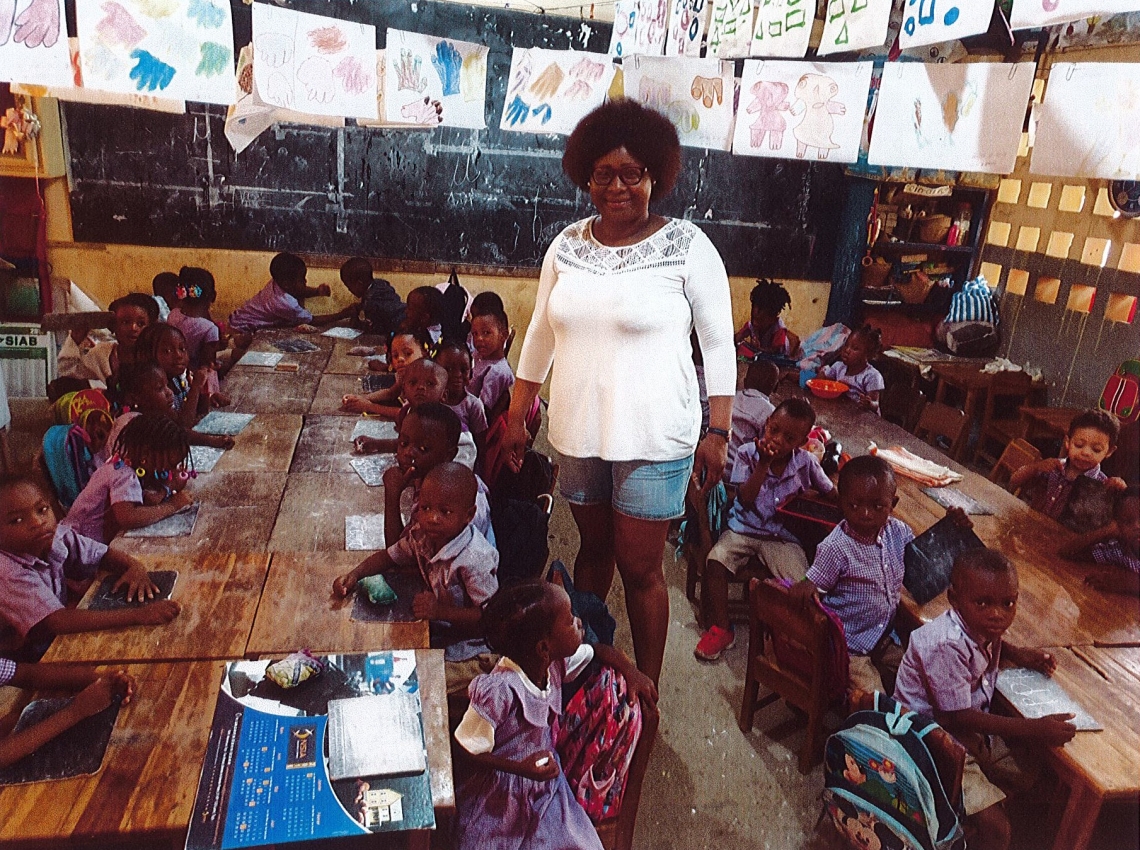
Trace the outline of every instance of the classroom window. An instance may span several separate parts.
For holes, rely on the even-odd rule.
[[[1109,197],[1107,189],[1103,186],[1098,189],[1097,196],[1093,211],[1095,215],[1110,217],[1116,217],[1116,211],[1112,206]]]
[[[1106,264],[1111,247],[1111,241],[1106,239],[1090,237],[1085,240],[1081,258],[1082,263],[1103,268]]]
[[[1023,226],[1019,228],[1016,246],[1017,250],[1032,252],[1036,252],[1040,239],[1040,228],[1034,227]]]
[[[1029,277],[1029,272],[1021,269],[1010,269],[1006,283],[1006,292],[1015,295],[1024,296],[1027,292]]]
[[[1039,302],[1049,304],[1055,304],[1058,296],[1061,282],[1058,278],[1042,277],[1038,279],[1034,292],[1034,299]]]
[[[1140,273],[1140,244],[1127,242],[1122,247],[1121,255],[1118,264],[1118,270],[1133,273]]]
[[[1062,191],[1058,206],[1059,211],[1065,212],[1078,213],[1082,211],[1084,206],[1086,192],[1085,187],[1077,185],[1064,185]]]
[[[1070,289],[1069,295],[1066,305],[1067,310],[1078,312],[1086,314],[1090,313],[1096,296],[1096,287],[1079,284],[1074,284]]]
[[[987,236],[987,242],[994,245],[1004,247],[1008,246],[1011,230],[1011,226],[1008,222],[991,221]]]
[[[1015,204],[1019,201],[1022,183],[1020,179],[1003,178],[999,185],[997,201],[1002,203]]]
[[[1120,294],[1110,294],[1105,309],[1105,318],[1114,322],[1131,324],[1135,317],[1137,309],[1137,300],[1135,296]]]
[[[1033,208],[1044,209],[1048,208],[1053,184],[1044,182],[1033,182],[1031,186],[1027,199],[1027,205]]]
[[[1049,241],[1046,250],[1047,255],[1053,257],[1067,259],[1074,239],[1074,234],[1060,231],[1055,231],[1050,234]]]
[[[985,279],[988,285],[991,289],[996,288],[999,284],[1003,268],[1000,264],[988,262],[982,262],[980,268],[980,273]]]

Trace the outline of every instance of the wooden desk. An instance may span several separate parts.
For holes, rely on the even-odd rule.
[[[369,346],[377,349],[377,354],[385,355],[385,340],[381,336],[373,334],[364,334],[354,340],[336,339],[329,360],[323,371],[327,374],[336,374],[361,375],[367,373],[367,357],[348,354],[350,349],[361,346]]]
[[[345,548],[345,516],[384,513],[383,487],[367,487],[355,472],[343,473],[290,473],[268,547],[270,551],[325,552],[343,552]],[[359,553],[362,558],[368,553]]]
[[[948,388],[952,387],[963,391],[965,395],[964,410],[967,421],[967,430],[971,429],[978,418],[994,376],[981,370],[987,360],[933,364],[932,369],[938,380],[935,401],[943,403]],[[969,441],[969,430],[960,441],[954,459],[961,460],[965,453],[966,445]]]
[[[432,799],[436,814],[450,817],[455,812],[455,793],[449,731],[444,659],[444,650],[417,649],[416,654],[428,763],[431,776]]]
[[[320,334],[304,334],[289,328],[257,331],[254,335],[254,341],[249,350],[273,353],[281,353],[283,362],[295,362],[301,365],[301,371],[312,371],[319,372],[325,369],[336,341]],[[302,339],[316,346],[316,350],[305,352],[286,352],[274,346],[274,343],[287,339]],[[247,369],[264,374],[271,371],[268,367],[252,367],[244,366],[238,367],[235,363],[235,368]]]
[[[1029,407],[1023,407],[1019,410],[1021,422],[1024,430],[1023,437],[1032,442],[1033,439],[1042,437],[1062,439],[1067,435],[1070,423],[1077,414],[1084,410],[1080,408]]]
[[[350,394],[363,394],[362,384],[359,375],[331,374],[325,374],[321,378],[308,411],[312,414],[329,414],[359,417],[360,413],[350,413],[342,409],[342,401],[344,396]]]
[[[296,373],[287,373],[255,368],[234,368],[222,382],[222,390],[231,397],[232,403],[228,411],[260,414],[267,413],[304,414],[308,412],[322,375],[319,370],[303,370]]]
[[[290,473],[355,473],[350,463],[353,458],[361,456],[353,452],[352,432],[361,418],[330,414],[311,415],[306,416],[294,453]]]
[[[205,474],[232,472],[270,472],[285,473],[289,470],[295,446],[303,426],[303,416],[296,414],[283,414],[263,413],[257,415],[241,433],[235,437],[235,447],[226,451],[211,472]]]
[[[56,636],[44,657],[45,661],[108,663],[203,660],[241,657],[247,645],[269,566],[268,554],[200,554],[172,562],[168,559],[154,557],[140,558],[149,570],[177,568],[179,574],[172,598],[182,606],[181,613],[169,625],[136,627]],[[79,607],[84,607],[97,588],[100,576]]]
[[[194,799],[223,665],[219,660],[131,665],[127,669],[139,685],[134,700],[121,711],[99,773],[63,780],[0,788],[0,844],[58,849],[63,843],[136,842],[142,847],[182,847]],[[25,705],[31,695],[23,695]]]

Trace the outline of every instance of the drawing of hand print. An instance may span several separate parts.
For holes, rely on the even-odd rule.
[[[529,116],[531,111],[531,106],[522,100],[520,96],[516,95],[512,102],[508,105],[504,116],[507,122],[513,127],[525,122]]]
[[[224,24],[225,16],[223,9],[209,0],[190,0],[187,12],[188,17],[195,20],[200,27],[213,29],[220,27]]]
[[[442,103],[425,96],[420,100],[410,102],[401,108],[401,116],[410,122],[427,126],[436,126],[442,121]]]
[[[558,63],[551,63],[542,72],[530,87],[530,91],[543,101],[548,100],[556,94],[565,77],[564,73]]]
[[[267,67],[276,68],[289,64],[293,58],[293,40],[288,36],[277,33],[264,33],[257,38],[254,49],[255,61]]]
[[[175,75],[175,68],[163,62],[147,51],[136,49],[129,55],[137,63],[128,76],[134,80],[138,91],[147,90],[152,92],[156,90],[166,90]]]
[[[540,106],[536,107],[531,111],[534,116],[541,116],[541,124],[544,125],[550,121],[553,113],[552,107],[547,104],[541,104]]]
[[[601,63],[590,60],[586,58],[582,58],[575,65],[571,67],[570,72],[571,77],[593,83],[600,82],[606,66]]]
[[[639,88],[639,98],[644,104],[663,112],[672,99],[672,91],[668,83],[646,79],[642,79]]]
[[[348,45],[346,37],[340,28],[336,26],[319,27],[308,32],[308,37],[312,46],[320,53],[326,55],[338,53],[345,49]]]
[[[198,77],[208,77],[220,75],[232,61],[232,55],[231,48],[216,42],[203,42],[200,47],[200,60],[195,72]]]
[[[669,104],[664,112],[680,133],[694,133],[700,126],[700,117],[695,107],[690,103],[683,100],[676,100]]]
[[[526,50],[517,64],[507,94],[509,96],[517,94],[520,91],[529,83],[533,71],[533,67],[530,50]]]
[[[140,42],[146,35],[146,31],[139,25],[125,8],[114,1],[101,4],[105,16],[96,27],[96,31],[103,41],[113,45],[118,44],[128,47],[132,47]]]
[[[318,57],[310,57],[298,67],[296,74],[297,80],[306,88],[308,100],[321,104],[331,102],[335,95],[335,85],[331,67],[327,61]]]
[[[11,35],[13,21],[15,14],[17,0],[0,0],[0,46],[6,45]]]
[[[591,85],[580,79],[574,82],[565,92],[564,97],[569,100],[586,100],[592,95],[592,91]]]
[[[400,60],[396,67],[398,83],[398,90],[408,90],[422,93],[427,85],[427,80],[420,74],[421,59],[413,54],[409,49],[402,49]]]
[[[15,32],[13,38],[14,42],[23,44],[29,48],[35,48],[40,46],[51,47],[57,43],[60,31],[60,17],[59,0],[34,0],[15,20]],[[3,26],[3,14],[0,14],[0,27],[6,41],[8,29]]]
[[[435,53],[431,60],[433,66],[441,81],[443,95],[448,96],[460,93],[460,74],[462,63],[462,56],[452,43],[446,41],[442,41],[437,44]]]
[[[283,73],[275,72],[268,77],[265,90],[262,95],[267,103],[286,108],[291,108],[293,104],[293,88],[288,78]]]
[[[356,57],[350,56],[341,60],[333,71],[333,75],[338,79],[346,92],[353,95],[365,92],[372,82],[366,70]]]
[[[711,108],[714,102],[719,105],[723,103],[723,78],[709,78],[695,75],[691,89],[691,95],[693,99],[702,102],[705,108]]]
[[[480,51],[474,52],[464,58],[462,67],[461,88],[465,102],[474,102],[482,96],[486,77],[486,54]]]

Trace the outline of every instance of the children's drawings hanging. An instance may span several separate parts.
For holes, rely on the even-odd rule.
[[[1014,169],[1024,117],[1034,79],[1035,65],[1029,62],[1016,64],[986,63],[932,64],[910,63],[891,63],[884,69],[869,150],[869,164],[1005,174]]]
[[[442,104],[438,101],[430,101],[428,105],[432,109],[420,113],[429,120],[423,121],[391,121],[386,118],[386,111],[384,103],[384,85],[386,70],[386,50],[376,50],[377,60],[376,64],[377,78],[377,119],[364,119],[358,118],[356,122],[358,126],[414,129],[429,129],[437,125],[442,114]],[[431,110],[435,111],[436,119],[434,123],[430,121]]]
[[[725,59],[747,57],[751,48],[753,33],[753,0],[713,0],[712,21],[709,28],[707,56]]]
[[[63,0],[0,0],[0,81],[28,83],[46,86],[73,86],[67,38],[63,22]]]
[[[625,95],[665,114],[674,123],[683,146],[729,151],[732,142],[734,86],[732,62],[714,59],[632,56],[623,61]]]
[[[90,0],[75,4],[84,86],[127,94],[140,93],[178,99],[227,105],[232,102],[235,81],[232,22],[230,4],[224,0]]]
[[[959,39],[985,32],[988,28],[995,7],[990,0],[904,0],[902,29],[899,35],[899,45],[902,50]]]
[[[712,0],[673,0],[671,5],[668,29],[665,45],[665,55],[698,57],[709,24],[712,8]]]
[[[614,10],[614,21],[609,52],[611,56],[620,57],[633,54],[662,55],[665,45],[670,15],[670,0],[616,0]]]
[[[1031,173],[1069,177],[1140,180],[1140,65],[1132,63],[1056,63],[1051,67],[1043,101],[1036,111],[1038,121],[1030,169]]]
[[[819,63],[786,61],[747,60],[744,66],[733,144],[733,154],[779,158],[848,163],[857,160],[873,62]]]
[[[1140,0],[1013,0],[1012,12],[1010,16],[1010,24],[1013,29],[1038,28],[1093,17],[1106,17],[1127,12],[1140,10]]]
[[[259,97],[269,105],[318,115],[376,118],[375,30],[373,26],[278,8],[264,3],[255,3],[253,9],[254,78]]]
[[[756,16],[749,55],[782,58],[801,58],[807,53],[816,7],[815,0],[756,0]]]
[[[602,54],[517,47],[513,50],[511,67],[500,125],[501,129],[506,131],[569,134],[588,112],[602,104],[615,74],[615,69],[609,56]]]
[[[885,41],[892,8],[892,0],[827,0],[824,29],[817,52],[820,56],[882,45]]]
[[[431,126],[436,124],[480,130],[486,126],[484,115],[488,48],[482,45],[391,29],[387,31],[384,84],[384,101],[387,120]]]

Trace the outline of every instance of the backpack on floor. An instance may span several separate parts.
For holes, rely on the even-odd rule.
[[[852,848],[880,847],[884,850],[959,850],[964,847],[963,812],[951,803],[925,739],[930,732],[940,728],[934,721],[909,711],[881,693],[875,693],[875,710],[857,711],[850,716],[841,729],[829,737],[825,745],[824,803],[835,827]]]
[[[1098,409],[1111,413],[1117,417],[1122,425],[1130,423],[1140,418],[1140,360],[1131,359],[1124,361],[1115,373],[1109,377],[1098,403]]]

